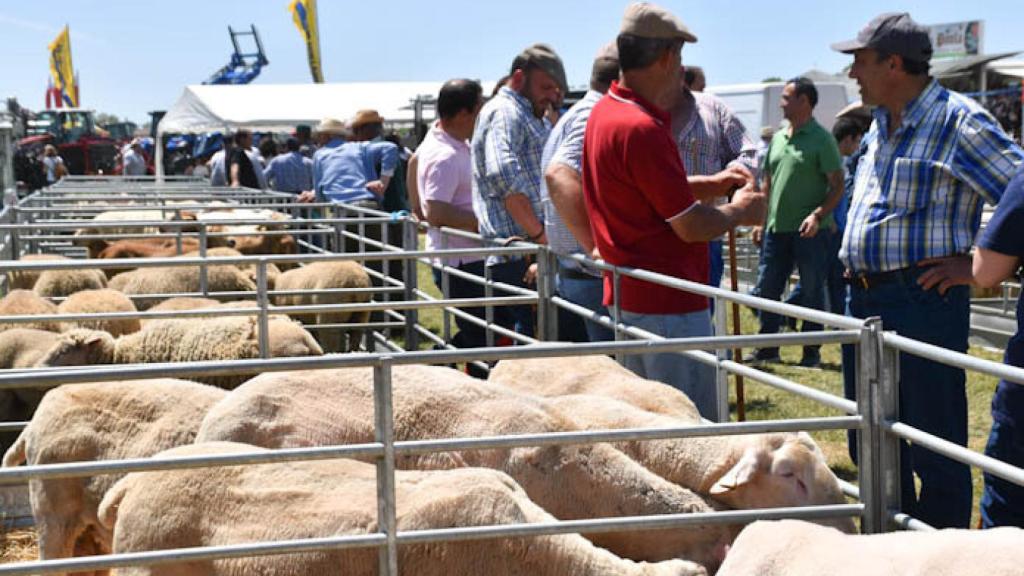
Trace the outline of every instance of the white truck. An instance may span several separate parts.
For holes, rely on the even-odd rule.
[[[711,93],[723,100],[743,124],[749,136],[756,142],[760,140],[761,129],[767,125],[776,130],[783,121],[780,103],[784,82],[761,83],[717,86],[707,88],[707,92]],[[814,110],[814,117],[824,127],[830,131],[835,121],[836,114],[849,104],[848,84],[837,82],[815,82],[819,97],[818,103]]]

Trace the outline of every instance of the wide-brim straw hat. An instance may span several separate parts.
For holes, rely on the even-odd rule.
[[[324,118],[317,126],[315,129],[316,132],[324,134],[342,134],[346,129],[345,123],[340,120],[333,118]]]

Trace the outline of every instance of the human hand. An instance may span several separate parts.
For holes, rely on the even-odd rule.
[[[731,204],[739,209],[737,225],[758,225],[764,221],[766,210],[766,199],[764,194],[755,190],[752,184],[748,182],[744,187],[736,191],[731,200]]]
[[[602,260],[602,257],[598,248],[596,246],[591,250],[590,254],[590,258],[595,261]]]
[[[309,203],[315,200],[315,191],[302,191],[296,198],[296,202],[303,203]]]
[[[386,188],[380,180],[375,180],[368,183],[365,188],[377,196],[383,196]]]
[[[724,191],[721,195],[727,195],[735,189],[744,187],[749,183],[755,182],[753,175],[746,167],[738,164],[732,164],[716,174],[714,178],[720,182],[720,185]]]
[[[523,279],[524,282],[528,285],[534,284],[536,281],[538,270],[538,266],[535,262],[530,264],[525,273]]]
[[[818,217],[813,211],[800,224],[798,231],[801,238],[812,238],[818,234],[820,222]]]
[[[940,295],[945,295],[949,288],[959,285],[970,285],[974,282],[972,270],[972,257],[968,255],[959,255],[947,257],[931,258],[922,260],[917,263],[917,267],[930,267],[918,277],[917,283],[924,290],[929,290],[936,287]]]

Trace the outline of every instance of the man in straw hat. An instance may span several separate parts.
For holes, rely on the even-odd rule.
[[[480,235],[489,240],[519,237],[538,243],[546,243],[540,192],[542,151],[551,127],[544,117],[545,113],[559,102],[567,90],[564,68],[558,55],[548,45],[536,44],[527,48],[514,59],[508,81],[481,110],[471,145],[473,166],[473,210],[479,222]],[[516,286],[525,287],[528,264],[523,256],[488,256],[486,264],[495,280]],[[534,327],[532,312],[527,305],[495,307],[495,322],[525,335],[532,336]]]
[[[331,202],[347,203],[358,207],[379,209],[381,199],[398,163],[398,148],[391,142],[345,142],[346,127],[344,123],[334,118],[326,118],[317,126],[317,131],[327,142],[314,155],[314,187],[315,196]],[[314,194],[304,194],[299,197],[300,201],[313,201]],[[379,175],[375,168],[381,166]]]
[[[854,188],[840,255],[851,279],[847,313],[858,318],[881,317],[885,330],[963,353],[968,345],[970,289],[956,284],[970,280],[969,252],[979,227],[982,202],[997,203],[1024,156],[1020,148],[1004,133],[992,116],[974,101],[945,89],[928,74],[932,48],[928,31],[905,13],[887,13],[874,18],[854,39],[832,45],[833,49],[854,56],[849,76],[857,81],[865,104],[876,106],[871,127],[864,139],[866,149],[857,167]],[[967,440],[965,370],[909,354],[899,354],[899,418],[904,423],[964,446]],[[935,527],[967,527],[971,516],[972,493],[970,469],[920,446],[908,447],[904,442],[900,455],[903,511]],[[848,397],[855,396],[855,352],[852,346],[843,347],[844,383]],[[920,494],[915,491],[914,473],[920,478]],[[962,263],[967,265],[966,279],[962,273]]]
[[[691,189],[671,131],[671,118],[666,110],[671,109],[679,92],[682,45],[698,40],[678,18],[654,4],[636,3],[627,7],[617,42],[621,71],[620,79],[593,109],[586,128],[583,161],[583,188],[596,246],[605,260],[615,265],[641,268],[696,282],[708,282],[708,242],[735,225],[760,223],[765,211],[764,198],[749,185],[736,192],[730,203],[712,207],[698,203]],[[627,277],[622,277],[617,296],[624,322],[666,337],[710,336],[712,330],[706,297]],[[716,390],[713,370],[687,357],[671,354],[628,355],[624,364],[641,376],[670,384],[687,393],[705,417],[717,417]],[[611,305],[616,297],[611,275],[605,274],[604,304]]]

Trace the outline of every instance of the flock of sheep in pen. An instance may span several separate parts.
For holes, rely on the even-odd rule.
[[[816,443],[804,432],[398,455],[395,493],[399,530],[408,530],[845,503],[840,487]],[[200,378],[198,383],[173,378],[63,385],[42,393],[5,392],[3,420],[32,419],[5,453],[2,466],[243,452],[375,441],[373,369],[342,368]],[[922,574],[1015,574],[1024,569],[1024,547],[1018,530],[857,536],[853,520],[844,517],[813,524],[798,521],[758,522],[747,527],[719,524],[663,529],[401,545],[399,571],[406,575],[477,575]],[[30,497],[41,559],[377,532],[377,470],[370,461],[332,460],[30,480]],[[456,438],[584,430],[694,426],[701,422],[693,403],[673,388],[637,377],[608,357],[501,360],[485,382],[441,366],[394,366],[391,373],[395,440]],[[259,358],[259,325],[253,315],[182,319],[51,321],[0,325],[0,369]],[[0,302],[0,316],[257,306],[255,302],[176,297],[157,302],[142,295],[200,293],[199,267],[183,266],[104,272],[89,268],[7,273],[8,293]],[[124,568],[116,573],[167,575],[350,575],[377,573],[377,551],[367,548]],[[356,350],[359,338],[336,330],[306,330],[301,323],[365,323],[367,313],[296,317],[273,314],[269,321],[269,356],[311,356]],[[358,263],[328,260],[267,274],[270,287],[279,290],[370,288],[370,279]],[[154,239],[90,244],[92,258],[170,256],[196,249],[192,240]],[[244,236],[244,231],[206,255],[294,254],[294,240],[288,235]],[[256,291],[255,268],[220,264],[207,269],[208,292]],[[279,305],[370,301],[368,291],[274,298]]]

